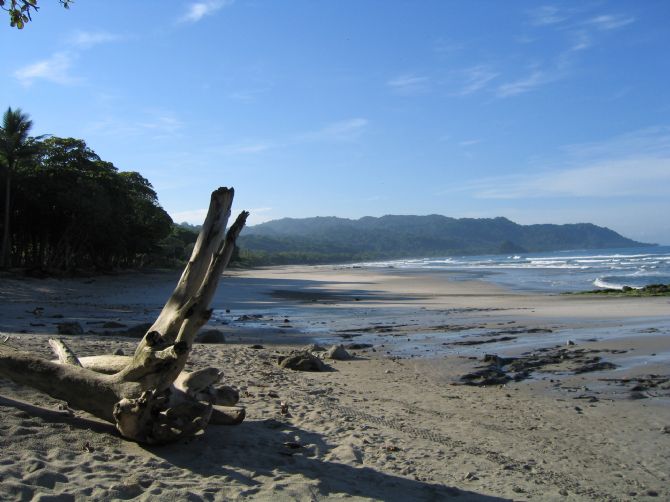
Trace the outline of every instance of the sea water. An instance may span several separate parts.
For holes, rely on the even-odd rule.
[[[582,250],[506,255],[467,256],[436,258],[406,259],[355,264],[354,267],[369,267],[392,268],[411,271],[447,270],[453,279],[460,280],[480,279],[517,290],[555,293],[604,289],[621,289],[625,286],[639,288],[652,284],[670,284],[670,245],[639,248]]]

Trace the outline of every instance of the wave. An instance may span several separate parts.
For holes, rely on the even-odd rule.
[[[625,285],[616,283],[610,282],[602,278],[597,278],[593,281],[593,285],[599,288],[608,289],[623,290],[623,289]]]

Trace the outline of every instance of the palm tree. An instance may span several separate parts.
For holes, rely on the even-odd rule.
[[[0,163],[5,169],[5,200],[2,245],[0,249],[0,267],[5,268],[10,265],[10,210],[11,176],[20,163],[34,156],[37,150],[35,140],[28,135],[33,124],[28,115],[23,113],[19,108],[13,110],[10,106],[3,116],[2,128],[0,126]]]

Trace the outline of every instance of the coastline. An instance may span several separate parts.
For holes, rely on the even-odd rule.
[[[515,500],[667,499],[670,464],[670,391],[657,387],[634,391],[638,377],[668,374],[670,301],[666,298],[600,298],[529,294],[507,290],[482,281],[452,281],[448,272],[413,273],[391,269],[353,269],[334,266],[284,267],[227,272],[212,305],[217,310],[207,328],[223,331],[227,344],[196,346],[193,365],[222,367],[226,383],[240,388],[248,419],[236,428],[212,427],[190,444],[151,449],[123,441],[107,426],[80,412],[60,412],[58,401],[0,379],[0,408],[4,416],[0,440],[6,459],[0,466],[0,498],[12,500],[39,494],[97,498],[122,498],[193,495],[204,500],[240,499],[332,499],[435,500],[459,495],[459,500]],[[102,333],[101,323],[114,321],[128,326],[153,320],[176,282],[179,273],[154,273],[84,279],[10,279],[0,284],[0,331],[9,334],[11,344],[49,356],[45,335],[54,335],[57,322],[76,321],[93,333],[70,337],[67,342],[84,355],[132,349],[137,340]],[[560,366],[553,373],[534,371],[528,379],[489,386],[454,385],[461,376],[481,364],[483,354],[514,356],[543,347],[565,346],[568,340],[575,343],[571,350],[586,350],[618,365],[615,369],[574,374]],[[328,362],[336,371],[310,374],[278,369],[274,356],[310,342],[372,342],[373,348],[355,351],[355,360]],[[290,402],[290,416],[279,414],[279,400]],[[456,343],[504,338],[511,340],[470,345]],[[300,450],[286,452],[285,441],[298,441]]]

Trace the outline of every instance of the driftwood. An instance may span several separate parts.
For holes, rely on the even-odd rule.
[[[211,314],[209,307],[221,276],[232,255],[236,240],[245,223],[248,213],[243,211],[226,233],[234,192],[232,188],[220,188],[212,193],[209,210],[190,259],[175,289],[156,320],[140,342],[133,356],[100,356],[79,358],[61,339],[48,341],[59,360],[51,361],[0,344],[0,376],[33,387],[114,424],[123,436],[136,441],[154,444],[171,442],[194,434],[205,428],[208,423],[235,424],[244,420],[244,408],[235,407],[238,395],[231,387],[215,387],[223,375],[218,369],[209,368],[189,373],[183,371],[197,332],[208,320]]]

